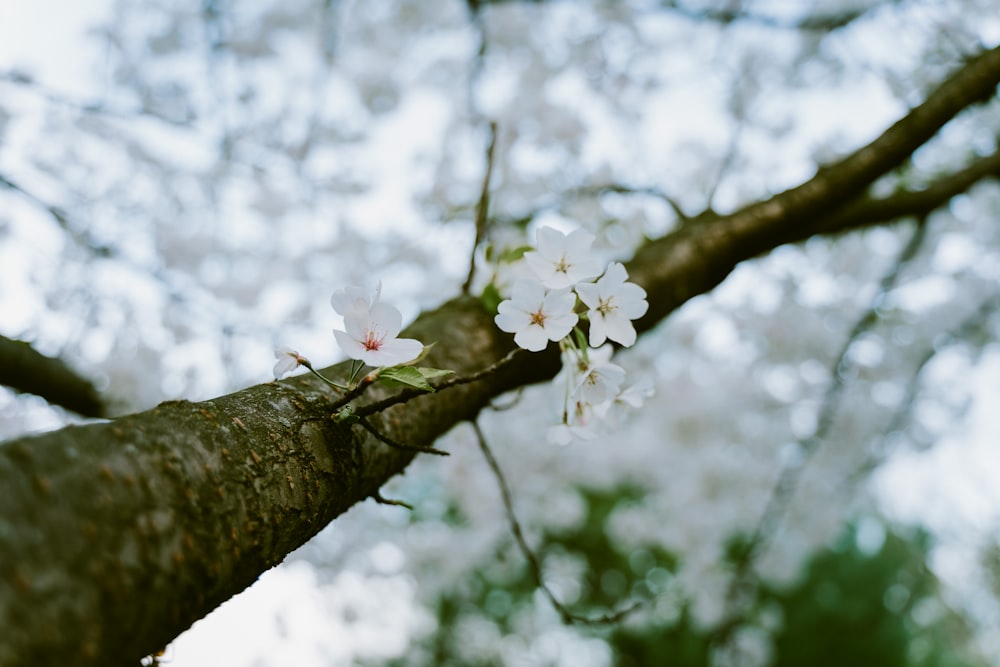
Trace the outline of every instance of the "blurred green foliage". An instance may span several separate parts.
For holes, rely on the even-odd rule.
[[[890,527],[880,520],[866,518],[847,527],[839,539],[810,558],[796,584],[788,588],[761,583],[749,612],[735,631],[749,628],[770,639],[770,665],[777,667],[875,666],[884,667],[985,667],[971,648],[971,632],[964,619],[940,600],[937,579],[925,564],[932,545],[926,532]],[[605,527],[613,511],[642,500],[641,490],[628,487],[605,491],[580,489],[587,504],[587,517],[572,529],[546,531],[538,557],[576,560],[584,566],[570,610],[582,616],[603,614],[638,599],[645,602],[642,609],[622,623],[608,626],[576,626],[582,634],[603,639],[611,648],[615,667],[700,667],[711,664],[712,649],[719,643],[719,629],[697,625],[673,578],[680,564],[674,555],[652,543],[624,550],[610,538]],[[496,560],[457,584],[437,605],[438,628],[419,649],[387,664],[398,667],[420,664],[493,667],[505,664],[494,651],[484,650],[470,657],[462,622],[473,616],[488,620],[496,630],[496,637],[508,638],[532,627],[536,605],[546,605],[521,554],[508,542],[497,554]],[[461,522],[460,512],[451,518]]]

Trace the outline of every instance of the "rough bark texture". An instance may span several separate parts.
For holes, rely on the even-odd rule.
[[[246,586],[356,502],[366,499],[410,462],[413,454],[383,445],[360,429],[335,424],[328,418],[333,394],[320,382],[305,376],[261,385],[203,403],[169,402],[140,415],[13,441],[0,450],[0,667],[65,663],[80,665],[134,664]],[[869,145],[824,170],[801,186],[725,217],[704,217],[644,247],[628,265],[631,277],[649,292],[650,312],[636,327],[646,331],[687,300],[716,286],[738,263],[784,243],[873,223],[871,215],[850,216],[850,207],[876,206],[862,197],[868,185],[901,162],[963,108],[992,96],[1000,79],[1000,49],[971,61],[923,104]],[[475,382],[411,400],[370,417],[374,425],[392,439],[415,445],[428,445],[460,421],[473,417],[490,399],[511,388],[552,377],[559,361],[552,345],[546,353],[517,355],[503,370]],[[427,364],[467,375],[492,364],[513,346],[475,299],[459,297],[420,317],[406,333],[425,342],[437,341]],[[977,180],[996,172],[990,165],[919,201],[928,211]],[[326,372],[343,378],[346,368],[337,365]],[[371,402],[388,394],[373,392],[358,402]],[[904,205],[892,212],[913,213]]]

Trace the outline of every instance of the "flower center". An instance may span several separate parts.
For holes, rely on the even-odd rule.
[[[567,273],[570,266],[565,257],[563,255],[555,265],[556,272],[563,273]]]
[[[384,337],[379,337],[376,331],[373,330],[368,332],[366,337],[363,342],[364,348],[368,351],[376,351],[380,349],[382,345]]]
[[[600,313],[605,316],[606,316],[613,312],[617,309],[617,306],[613,303],[613,299],[603,300],[605,299],[599,299],[598,307],[595,309]]]
[[[531,314],[530,319],[530,324],[535,325],[544,326],[546,316],[542,310],[536,312]]]

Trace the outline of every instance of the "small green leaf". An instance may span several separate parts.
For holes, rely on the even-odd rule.
[[[526,245],[510,249],[508,249],[501,253],[498,258],[498,263],[512,263],[522,259],[525,253],[535,249],[531,246]]]
[[[378,381],[390,387],[399,386],[408,386],[432,393],[434,389],[427,381],[421,371],[414,367],[408,366],[395,366],[381,369],[379,374]]]
[[[425,367],[417,367],[416,370],[427,380],[431,380],[449,375],[455,373],[452,370],[440,369]]]
[[[360,418],[355,414],[352,406],[349,404],[333,415],[333,421],[336,423],[352,424],[358,422]]]
[[[404,366],[412,366],[426,357],[434,346],[436,345],[436,341],[424,345],[422,350],[418,356],[414,359],[401,365]]]
[[[496,313],[498,309],[498,306],[503,299],[497,287],[492,283],[487,284],[482,293],[480,299],[489,313]]]

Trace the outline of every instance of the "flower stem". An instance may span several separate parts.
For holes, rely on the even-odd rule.
[[[327,378],[323,375],[317,371],[310,365],[303,364],[308,370],[328,385],[340,392],[346,391],[348,388],[347,386],[339,384]]]

